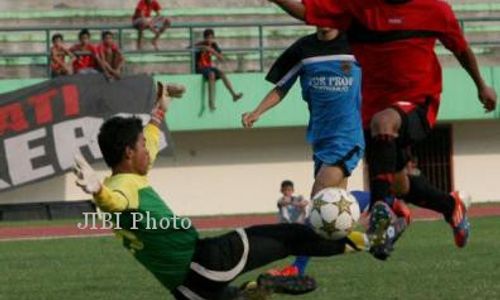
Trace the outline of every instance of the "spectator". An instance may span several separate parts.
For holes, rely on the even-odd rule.
[[[63,42],[64,40],[63,35],[57,33],[52,36],[51,59],[51,77],[54,78],[59,76],[70,75],[71,73],[70,67],[66,63],[66,56],[73,56],[71,52],[64,46]]]
[[[293,182],[289,180],[286,180],[281,183],[281,192],[283,196],[278,201],[278,206],[280,219],[280,223],[289,223],[304,224],[306,219],[308,218],[307,207],[309,205],[309,201],[304,199],[301,195],[294,196],[294,186]],[[300,274],[303,275],[309,260],[308,256],[297,256],[295,260],[292,264],[280,269],[280,268],[271,269],[266,272],[267,273],[274,276],[296,276]]]
[[[278,201],[278,206],[280,217],[280,223],[298,223],[303,224],[307,216],[307,212],[306,208],[310,202],[306,200],[300,195],[294,195],[294,186],[293,182],[289,180],[286,180],[281,183],[281,189],[282,197]]]
[[[76,57],[73,61],[73,72],[76,74],[96,74],[100,72],[97,70],[102,70],[107,78],[111,77],[110,76],[99,57],[97,51],[96,47],[90,43],[90,39],[91,35],[88,29],[82,29],[79,33],[79,42],[71,47],[70,50]]]
[[[215,110],[215,83],[217,79],[222,79],[226,87],[231,94],[234,102],[238,101],[244,95],[241,93],[236,93],[233,88],[231,83],[224,73],[213,65],[212,59],[212,55],[216,56],[218,60],[223,61],[225,60],[221,50],[215,40],[215,32],[211,29],[206,29],[203,33],[204,40],[199,42],[195,45],[196,49],[196,72],[203,75],[204,79],[208,81],[209,103],[210,110]]]
[[[155,35],[152,41],[152,44],[156,51],[158,48],[158,40],[160,36],[171,24],[170,19],[165,17],[161,16],[161,8],[157,0],[140,0],[137,5],[134,13],[132,21],[133,27],[138,30],[137,45],[137,49],[140,50],[142,49],[143,37],[143,31],[146,29],[150,29]],[[152,19],[151,14],[153,10],[157,14]]]
[[[115,37],[111,31],[103,31],[101,37],[102,35],[102,42],[97,47],[97,51],[99,58],[102,62],[107,72],[116,79],[120,79],[123,65],[124,63],[124,58],[120,50],[116,44],[113,39]]]

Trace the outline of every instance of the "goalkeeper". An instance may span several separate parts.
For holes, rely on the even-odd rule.
[[[168,91],[177,93],[179,89],[171,86],[164,87],[158,82],[158,99],[152,112],[150,123],[143,128],[142,122],[137,118],[112,117],[103,124],[98,135],[98,142],[105,161],[112,171],[112,175],[101,182],[82,156],[76,156],[74,170],[77,177],[76,183],[87,193],[92,194],[95,202],[104,212],[122,213],[116,221],[116,234],[123,238],[123,246],[142,264],[178,299],[232,299],[241,296],[239,289],[228,286],[238,275],[291,255],[330,256],[344,253],[348,249],[366,249],[365,241],[361,233],[352,233],[349,237],[342,240],[329,240],[323,239],[307,226],[296,224],[265,225],[236,230],[214,238],[200,239],[195,227],[183,228],[181,218],[177,218],[171,210],[149,184],[147,174],[159,150],[160,125],[170,102]],[[147,229],[146,221],[134,222],[133,213],[147,214],[158,221],[163,218],[174,220],[179,223],[167,229]],[[275,284],[291,284],[289,282]]]

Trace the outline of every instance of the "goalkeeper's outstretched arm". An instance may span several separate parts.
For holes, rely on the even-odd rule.
[[[156,158],[160,148],[159,141],[160,143],[160,127],[164,120],[165,116],[172,101],[172,98],[181,98],[185,91],[185,87],[181,85],[169,84],[164,85],[160,82],[157,82],[157,98],[151,113],[151,118],[149,124],[144,129],[144,136],[146,140],[146,147],[149,153],[150,159],[150,169]]]
[[[75,156],[75,163],[73,170],[77,178],[76,183],[85,193],[92,195],[97,206],[105,212],[118,212],[126,210],[129,205],[128,199],[122,194],[116,191],[112,191],[112,190],[103,185],[97,174],[84,158],[84,157],[79,154]]]

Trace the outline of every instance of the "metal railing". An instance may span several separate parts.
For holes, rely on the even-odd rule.
[[[252,52],[259,52],[259,67],[260,71],[264,70],[265,51],[276,51],[283,50],[283,47],[269,47],[265,46],[265,28],[272,27],[290,27],[303,25],[303,23],[294,21],[284,22],[272,22],[232,22],[190,23],[176,22],[169,29],[184,29],[188,31],[188,35],[189,47],[175,49],[154,51],[140,51],[123,49],[125,32],[135,30],[132,26],[128,25],[77,26],[44,26],[43,28],[37,27],[6,27],[0,28],[0,32],[11,32],[15,33],[24,32],[43,32],[45,36],[45,51],[39,52],[4,53],[0,52],[0,58],[39,57],[47,57],[47,75],[50,75],[50,58],[51,34],[62,31],[77,31],[84,27],[90,30],[111,30],[117,32],[118,44],[124,54],[170,54],[175,55],[190,54],[190,66],[191,72],[195,73],[195,57],[196,53],[195,44],[195,30],[206,28],[253,28],[258,30],[258,47],[224,48],[225,53]],[[463,18],[458,20],[463,30],[471,23],[488,22],[500,22],[500,17],[483,17],[481,18]],[[500,38],[496,40],[483,40],[470,43],[473,45],[500,45]]]

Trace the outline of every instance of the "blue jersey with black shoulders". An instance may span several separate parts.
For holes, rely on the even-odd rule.
[[[324,144],[327,140],[334,143],[326,142],[330,146],[345,148],[347,152],[356,147],[362,152],[364,148],[364,143],[360,112],[361,106],[361,69],[350,50],[346,35],[341,33],[335,39],[328,41],[319,40],[316,34],[311,34],[300,39],[287,49],[277,60],[267,75],[266,80],[274,84],[285,93],[293,86],[296,80],[300,78],[303,99],[307,102],[310,114],[307,136],[308,141],[314,145]]]

